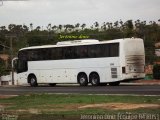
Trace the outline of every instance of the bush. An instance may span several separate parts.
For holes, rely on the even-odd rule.
[[[156,79],[160,79],[160,65],[159,64],[155,64],[153,67],[153,78]]]
[[[10,74],[10,70],[8,68],[8,71],[5,65],[5,63],[0,57],[0,78],[3,74],[4,75]]]

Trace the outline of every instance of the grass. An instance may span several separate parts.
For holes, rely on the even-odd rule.
[[[76,119],[82,114],[113,114],[130,112],[133,113],[150,113],[155,114],[155,113],[159,114],[160,112],[159,108],[147,109],[141,108],[130,110],[115,110],[111,109],[93,108],[79,109],[74,107],[77,105],[95,104],[100,103],[124,103],[151,104],[160,104],[160,97],[158,96],[141,96],[121,95],[120,96],[114,95],[92,95],[72,94],[32,94],[30,95],[26,95],[9,98],[6,98],[0,99],[0,105],[6,105],[5,108],[5,112],[9,112],[8,113],[20,110],[26,110],[23,112],[24,111],[18,112],[15,113],[18,114],[20,120],[28,120],[32,118],[32,120],[42,120],[43,118],[47,118],[48,120],[53,119],[73,119],[71,118]],[[33,113],[28,111],[30,110],[34,111],[35,109],[38,110],[38,113]],[[69,118],[67,117],[70,116]]]

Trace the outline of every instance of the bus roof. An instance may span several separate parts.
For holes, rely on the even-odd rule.
[[[101,41],[93,39],[85,39],[81,40],[67,41],[59,42],[55,45],[46,45],[38,46],[26,47],[19,50],[19,51],[24,50],[34,49],[45,48],[61,47],[69,46],[73,46],[88,45],[97,44],[110,43],[114,43],[123,41],[125,39],[133,39],[131,38],[125,38],[123,39],[117,39],[111,40]]]

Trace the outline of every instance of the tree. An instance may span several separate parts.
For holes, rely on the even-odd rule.
[[[52,27],[51,27],[54,32],[56,31],[58,27],[55,25]]]
[[[98,30],[99,24],[100,23],[96,22],[94,24],[96,29]]]
[[[77,23],[75,26],[77,33],[80,26],[80,23]]]
[[[75,28],[79,28],[80,24],[81,23],[77,23],[75,26]]]
[[[86,26],[86,24],[84,22],[81,26],[81,27],[83,31]]]
[[[101,27],[102,30],[105,31],[107,30],[106,23],[104,21],[103,24]]]
[[[36,29],[38,31],[40,31],[41,27],[39,26],[37,26]]]
[[[33,23],[30,23],[30,29],[32,32],[33,28]]]
[[[1,26],[0,29],[1,31],[5,31],[6,30],[6,26]]]
[[[117,30],[118,28],[119,22],[117,21],[113,23],[115,24],[114,25]]]
[[[36,36],[34,35],[34,36],[30,36],[28,37],[28,44],[29,44],[29,46],[39,46],[39,45],[44,45],[47,44],[47,39],[44,39],[44,37],[43,36]],[[48,37],[48,36],[47,36]],[[45,41],[44,41],[45,40]]]
[[[0,58],[0,76],[5,75],[7,73],[6,70],[4,61]]]
[[[60,25],[59,24],[58,28],[60,31],[61,32],[62,31],[62,27],[64,26]]]
[[[29,29],[30,28],[25,25],[23,25],[23,30],[25,33],[28,32]]]
[[[125,29],[124,34],[125,32],[125,37],[133,37],[134,36],[133,27],[134,29],[132,20],[127,20],[129,21],[126,21],[124,25],[125,25]]]
[[[51,23],[49,23],[47,27],[47,30],[50,31],[51,31],[52,25],[51,27]]]

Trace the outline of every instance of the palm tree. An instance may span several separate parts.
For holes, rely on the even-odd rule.
[[[110,27],[112,30],[113,26],[112,27],[113,23],[111,21],[110,23]]]
[[[80,23],[77,23],[75,26],[77,32],[80,26]]]
[[[127,27],[129,30],[133,30],[133,24],[132,20],[129,20],[125,22],[126,29]]]
[[[70,30],[71,31],[69,32],[74,31],[75,27],[74,25],[69,25]]]
[[[75,28],[79,28],[80,24],[81,23],[77,23],[75,26]]]
[[[103,24],[101,27],[102,30],[106,31],[107,30],[106,25],[106,23],[104,21]]]
[[[51,31],[51,27],[52,29],[51,24],[50,22],[47,27],[47,30],[50,31]]]
[[[61,25],[59,25],[58,28],[60,31],[61,32],[63,26]]]
[[[119,22],[122,28],[123,24],[123,21],[121,19]]]
[[[84,22],[81,26],[82,30],[86,27],[86,24]]]
[[[30,28],[32,32],[33,29],[33,23],[30,23]]]
[[[68,32],[69,24],[65,25],[64,24],[65,32]]]
[[[24,32],[28,32],[29,28],[24,24],[23,26],[23,30]]]
[[[57,27],[55,24],[53,27],[51,27],[54,32],[56,31]]]
[[[6,30],[6,26],[1,26],[0,28],[2,31]]]
[[[10,32],[14,30],[12,29],[14,29],[16,25],[14,24],[10,24],[8,27],[8,28]]]
[[[152,21],[148,22],[151,24],[154,22]]]
[[[41,27],[39,26],[37,26],[36,29],[38,31],[40,31]]]
[[[100,23],[96,22],[94,24],[96,29],[98,30],[99,24]]]
[[[118,28],[119,22],[117,21],[115,22],[114,23],[115,28]]]
[[[108,29],[111,29],[110,24],[108,21],[106,24],[108,27]]]

